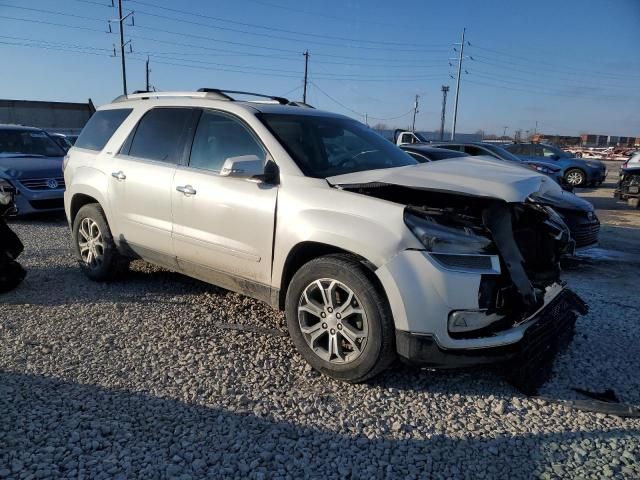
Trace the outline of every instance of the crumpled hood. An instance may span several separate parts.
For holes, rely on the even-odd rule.
[[[507,202],[524,202],[531,194],[561,191],[561,186],[546,176],[521,167],[510,165],[506,162],[485,157],[469,157],[467,158],[457,158],[395,168],[371,170],[335,176],[326,178],[331,186],[340,186],[378,183],[388,184],[477,196],[502,199]]]
[[[18,179],[25,178],[49,178],[62,177],[63,173],[62,169],[63,157],[15,157],[10,155],[0,154],[0,172],[5,176]]]

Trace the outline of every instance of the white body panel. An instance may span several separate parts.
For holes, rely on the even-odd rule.
[[[280,289],[285,264],[292,250],[302,242],[315,242],[353,253],[366,260],[381,282],[391,307],[396,329],[434,335],[442,346],[453,348],[476,348],[519,341],[523,330],[516,329],[497,339],[453,340],[447,334],[447,318],[452,309],[477,309],[480,274],[454,272],[438,267],[424,252],[424,247],[403,222],[404,205],[339,189],[337,185],[379,182],[460,194],[501,199],[510,202],[523,202],[533,193],[560,187],[546,177],[502,162],[473,158],[465,160],[463,173],[455,161],[446,160],[406,167],[366,171],[323,179],[305,177],[294,161],[257,116],[257,107],[247,103],[211,99],[200,96],[122,101],[99,109],[133,108],[133,112],[116,131],[100,153],[72,147],[65,175],[66,184],[65,207],[68,219],[72,221],[73,200],[78,194],[90,197],[103,207],[117,244],[138,245],[178,261],[174,267],[199,278],[214,278],[198,270],[194,274],[194,266],[264,285],[276,292]],[[174,167],[122,156],[117,153],[140,118],[152,107],[189,107],[219,110],[240,118],[260,140],[279,169],[279,185],[269,185],[257,181],[226,177],[181,166]],[[307,115],[332,115],[324,112],[290,106]],[[198,192],[188,196],[175,189],[188,184]],[[127,178],[118,180],[111,175],[121,171]]]

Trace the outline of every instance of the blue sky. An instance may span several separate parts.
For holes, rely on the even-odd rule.
[[[126,40],[131,40],[133,54],[127,55],[129,91],[144,88],[144,60],[150,55],[152,84],[159,90],[188,90],[205,86],[266,92],[300,99],[304,64],[303,51],[310,51],[310,83],[308,101],[319,108],[343,113],[359,119],[368,114],[370,124],[382,122],[390,126],[409,126],[414,96],[420,94],[420,107],[415,126],[429,131],[440,128],[441,84],[450,85],[447,109],[447,129],[452,117],[456,70],[448,64],[463,27],[467,28],[466,56],[461,82],[458,132],[502,133],[503,128],[533,130],[537,120],[538,131],[574,135],[582,132],[640,136],[640,0],[539,0],[535,2],[486,0],[407,0],[403,2],[352,0],[297,1],[291,0],[124,0],[126,12],[133,10],[135,26],[126,26]],[[108,102],[122,92],[120,59],[111,57],[120,37],[109,33],[107,20],[117,18],[117,11],[110,7],[111,0],[0,0],[0,52],[3,67],[0,88],[1,98],[65,101],[84,101],[90,97],[97,105]]]

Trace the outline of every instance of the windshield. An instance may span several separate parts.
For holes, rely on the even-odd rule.
[[[568,153],[561,149],[554,146],[548,145],[543,145],[543,155],[546,157],[551,157],[554,155],[556,155],[561,158],[573,158],[572,154]]]
[[[499,156],[500,158],[504,160],[517,162],[521,162],[521,159],[516,156],[507,150],[501,147],[495,145],[487,144],[483,144],[483,147]]]
[[[33,130],[7,129],[5,130],[0,130],[0,154],[4,154],[47,156],[56,157],[65,155],[64,150],[43,131]]]
[[[424,142],[427,143],[428,141],[428,139],[422,134],[418,132],[414,132],[414,134],[418,139],[420,142]]]
[[[398,167],[417,164],[416,160],[395,146],[364,125],[352,119],[309,115],[269,114],[260,114],[259,117],[276,137],[307,176],[321,178],[362,171]]]

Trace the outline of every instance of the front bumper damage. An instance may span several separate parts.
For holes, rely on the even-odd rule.
[[[493,242],[483,254],[497,261],[484,264],[467,262],[463,268],[456,264],[445,265],[436,260],[441,254],[428,250],[404,250],[376,271],[388,297],[396,326],[396,345],[399,356],[406,362],[432,368],[467,367],[490,364],[509,364],[509,375],[523,391],[533,391],[551,370],[549,363],[558,351],[571,340],[577,315],[587,313],[587,305],[561,282],[559,261],[574,245],[567,226],[553,210],[533,203],[478,199],[468,200],[422,195],[423,206],[407,201],[411,215],[419,215],[421,211],[435,221],[459,222],[485,233]]]
[[[514,343],[484,348],[444,348],[433,335],[419,334],[396,330],[396,345],[398,354],[405,363],[423,367],[436,368],[463,368],[484,365],[496,365],[504,367],[509,378],[519,389],[528,394],[534,394],[538,386],[546,380],[551,371],[551,364],[557,353],[564,349],[573,339],[575,323],[578,314],[585,315],[588,311],[588,306],[573,291],[564,287],[548,301],[535,313],[519,325],[523,330],[521,339]]]

